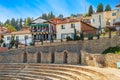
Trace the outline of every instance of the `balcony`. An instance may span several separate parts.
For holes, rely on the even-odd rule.
[[[49,32],[49,30],[43,30],[45,29],[41,30],[33,29],[35,30],[31,30],[31,32]]]

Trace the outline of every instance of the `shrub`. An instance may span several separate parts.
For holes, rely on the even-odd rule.
[[[3,43],[5,41],[2,39],[1,38],[0,43]]]
[[[109,32],[110,31],[109,28],[105,27],[104,30],[105,32]]]
[[[80,38],[77,34],[76,37],[75,36],[74,40],[80,40]]]
[[[73,39],[69,36],[66,37],[67,41],[72,41]]]
[[[109,48],[104,50],[102,53],[103,54],[112,53],[116,54],[120,53],[120,46],[115,46],[117,47],[109,47]]]

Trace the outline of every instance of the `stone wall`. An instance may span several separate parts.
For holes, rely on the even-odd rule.
[[[117,68],[117,62],[120,62],[120,54],[107,54],[103,57],[105,57],[106,68],[107,67]]]
[[[0,52],[0,63],[21,63],[25,62],[32,63],[56,63],[56,64],[60,63],[75,64],[79,64],[80,62],[80,57],[81,59],[81,63],[87,65],[96,66],[100,66],[100,67],[104,66],[111,67],[116,67],[111,65],[116,65],[116,62],[119,61],[119,55],[111,57],[110,55],[105,55],[99,54],[107,48],[111,46],[115,46],[120,44],[120,36],[118,36],[110,39],[108,38],[102,38],[98,40],[97,39],[95,40],[76,41],[74,43],[74,41],[58,43],[45,44],[41,45],[38,47],[32,47],[25,49],[27,50],[21,49],[17,49],[11,50],[7,52]],[[26,57],[28,59],[25,59],[24,52],[25,51],[27,52]],[[112,59],[113,61],[110,60]]]
[[[64,58],[64,52],[55,52],[55,63],[57,64],[61,64],[65,63],[65,58],[64,60],[65,56]]]
[[[1,54],[0,57],[0,63],[23,63],[23,51],[22,53],[12,54],[7,53],[5,54]]]
[[[4,52],[8,51],[8,48],[6,47],[1,47],[1,44],[0,46],[0,52]]]
[[[37,63],[37,53],[27,53],[27,63]]]
[[[94,54],[83,51],[81,51],[82,58],[81,61],[82,59],[82,64],[85,65],[99,67],[106,67],[117,68],[117,62],[120,62],[120,54],[111,54],[113,53],[105,54],[96,54],[98,53]]]
[[[68,52],[68,56],[67,61],[68,64],[79,64],[80,62],[80,55],[76,53],[72,53]]]
[[[51,53],[42,53],[41,51],[41,63],[51,63],[52,62],[52,58]]]

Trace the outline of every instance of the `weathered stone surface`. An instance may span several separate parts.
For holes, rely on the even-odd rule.
[[[42,53],[41,51],[41,63],[51,63],[52,61],[51,53]]]
[[[9,54],[4,54],[0,55],[0,63],[23,63],[23,51],[22,53],[12,54],[13,53]]]
[[[120,54],[111,54],[113,53],[105,54],[94,54],[83,51],[81,51],[82,60],[81,58],[82,64],[90,66],[103,67],[108,67],[117,68],[117,62],[120,62]]]
[[[72,53],[68,52],[67,63],[70,64],[79,64],[79,54],[75,53]]]
[[[27,63],[37,63],[37,53],[27,53]]]
[[[65,63],[65,59],[64,52],[55,52],[55,63],[60,64],[61,64]]]

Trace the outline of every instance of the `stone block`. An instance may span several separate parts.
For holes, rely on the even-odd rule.
[[[51,53],[42,53],[41,51],[41,63],[51,63],[52,62],[52,58]]]
[[[37,63],[37,53],[27,53],[27,63]]]

